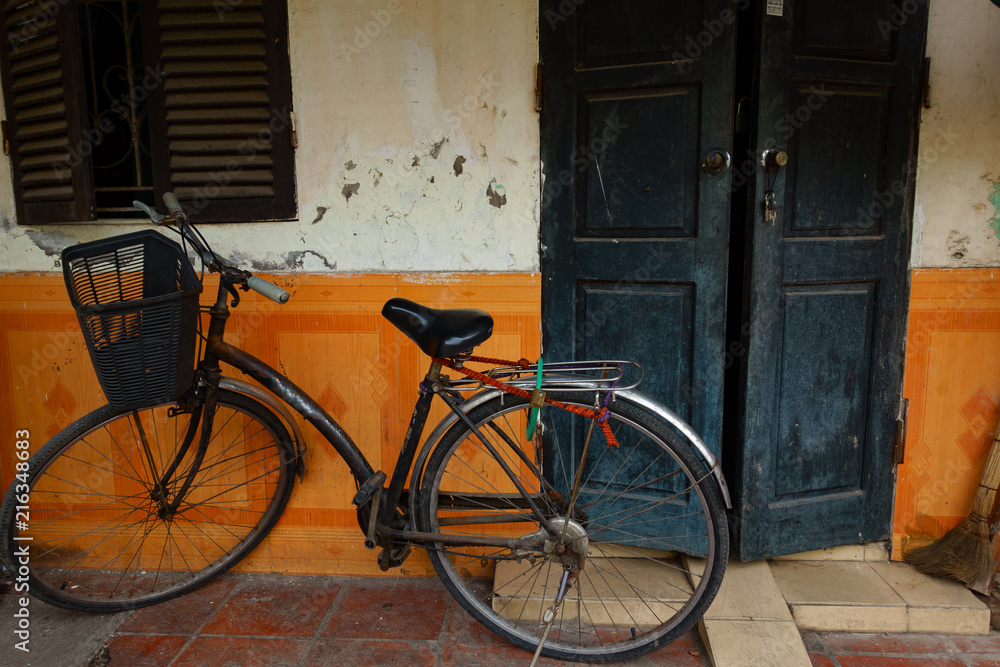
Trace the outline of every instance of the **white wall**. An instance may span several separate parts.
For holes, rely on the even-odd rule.
[[[538,114],[534,110],[534,81],[537,58],[537,0],[507,0],[475,3],[444,0],[289,0],[289,39],[297,139],[296,161],[299,219],[293,222],[203,226],[203,230],[219,254],[236,257],[247,267],[259,270],[321,272],[471,271],[533,271],[538,269],[539,146]],[[8,161],[0,159],[0,271],[50,271],[58,269],[58,253],[65,245],[132,230],[132,226],[85,225],[26,228],[16,225]],[[456,159],[464,163],[456,176]]]
[[[291,57],[297,132],[298,221],[268,224],[204,226],[219,252],[240,258],[259,270],[326,272],[461,271],[533,271],[538,269],[539,137],[534,101],[534,66],[537,59],[537,0],[508,0],[474,3],[432,0],[289,0]],[[989,196],[1000,197],[1000,9],[988,0],[931,0],[928,42],[932,109],[923,110],[911,264],[916,267],[1000,266],[1000,240],[990,221],[1000,214]],[[126,230],[99,225],[23,228],[16,225],[7,159],[0,162],[0,271],[49,271],[57,269],[58,251],[66,245]],[[490,186],[507,201],[500,209],[490,205]],[[455,159],[463,157],[462,174],[455,176]]]
[[[967,267],[1000,266],[1000,240],[990,221],[995,216],[1000,218],[1000,9],[988,0],[931,0],[926,54],[931,58],[930,97],[932,108],[924,110],[922,118],[914,226],[914,240],[911,262],[914,267]]]

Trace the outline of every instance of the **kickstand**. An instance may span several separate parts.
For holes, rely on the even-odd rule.
[[[551,606],[544,614],[543,619],[546,623],[546,627],[529,667],[535,667],[553,624],[566,592],[568,579],[570,574],[570,570],[566,568],[561,582],[559,593]]]

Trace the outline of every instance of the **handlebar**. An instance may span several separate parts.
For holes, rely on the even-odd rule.
[[[165,192],[162,198],[169,214],[165,217],[159,214],[149,206],[139,201],[134,201],[133,205],[143,210],[156,225],[177,225],[179,233],[195,248],[205,265],[210,269],[232,279],[232,284],[240,284],[280,304],[286,303],[290,297],[289,292],[274,284],[254,276],[249,272],[224,264],[212,250],[201,235],[187,218],[174,192]]]
[[[272,283],[254,276],[249,276],[246,281],[247,287],[252,290],[280,304],[284,304],[289,300],[290,296],[289,292],[278,286]]]

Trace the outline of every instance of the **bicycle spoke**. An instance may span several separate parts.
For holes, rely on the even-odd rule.
[[[68,428],[58,449],[53,449],[30,483],[35,520],[32,525],[47,532],[36,536],[32,554],[32,592],[58,605],[100,611],[139,607],[187,591],[228,568],[260,542],[279,516],[292,486],[292,462],[285,452],[289,439],[279,420],[256,402],[228,391],[220,391],[216,421],[200,467],[191,477],[186,499],[172,512],[166,504],[191,471],[195,455],[179,457],[180,447],[189,431],[191,412],[170,413],[174,403],[140,410],[119,410],[106,406]],[[173,476],[163,495],[157,489],[170,466],[182,472]]]

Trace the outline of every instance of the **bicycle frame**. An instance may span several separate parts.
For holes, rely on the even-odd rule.
[[[199,366],[208,386],[203,420],[211,418],[209,406],[221,380],[221,361],[247,374],[291,407],[313,425],[345,461],[360,488],[378,475],[357,446],[331,416],[312,398],[288,378],[258,358],[224,341],[226,322],[230,314],[229,296],[239,294],[224,274],[220,281],[216,302],[209,311],[211,318],[208,331],[206,352]],[[417,452],[435,393],[439,394],[457,418],[464,421],[478,434],[477,429],[453,399],[440,389],[440,364],[432,362],[419,393],[403,443],[384,496],[379,495],[381,484],[372,490],[377,499],[372,503],[378,527],[384,529],[381,536],[390,540],[408,543],[434,542],[449,545],[502,547],[515,549],[533,546],[539,536],[531,535],[519,539],[479,537],[468,537],[394,529],[393,525],[382,522],[382,517],[394,517],[400,509],[408,516],[411,505],[403,500],[405,481]],[[526,505],[552,537],[557,533],[525,489],[519,488]],[[203,439],[207,438],[211,424],[207,422],[203,427]],[[374,543],[369,544],[373,531],[371,526],[366,546],[374,549]],[[508,471],[512,481],[520,488],[520,483],[512,472]],[[362,500],[359,510],[367,503]]]

